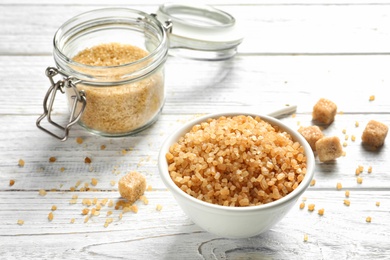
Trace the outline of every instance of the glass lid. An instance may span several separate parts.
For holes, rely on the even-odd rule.
[[[243,37],[237,25],[237,22],[233,16],[225,12],[210,6],[204,5],[165,3],[159,7],[156,14],[158,19],[163,23],[169,20],[172,22],[172,32],[170,36],[170,53],[171,55],[200,60],[222,60],[231,58],[236,54],[238,45],[242,42]]]

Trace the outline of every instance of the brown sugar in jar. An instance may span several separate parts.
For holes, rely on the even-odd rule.
[[[54,46],[53,55],[56,67],[49,67],[45,72],[50,81],[51,85],[44,99],[44,113],[37,119],[37,126],[41,129],[62,141],[68,138],[70,128],[77,122],[89,131],[96,134],[109,137],[130,135],[143,130],[156,121],[163,107],[165,98],[165,78],[164,65],[168,55],[169,44],[170,22],[162,23],[155,16],[137,10],[125,8],[103,8],[80,14],[65,22],[57,31],[54,37]],[[58,123],[51,120],[51,114],[54,100],[57,89],[66,94],[70,113],[68,124]],[[41,120],[46,117],[55,128],[63,131],[61,135],[41,125]]]
[[[160,72],[135,82],[114,86],[100,88],[83,84],[78,84],[78,89],[84,91],[87,97],[88,103],[81,119],[81,124],[90,129],[104,133],[113,135],[126,133],[139,128],[145,125],[159,113],[164,101],[164,87],[163,76]],[[127,44],[113,43],[107,43],[88,48],[78,53],[73,59],[76,62],[90,66],[107,67],[107,71],[105,80],[114,81],[120,79],[121,75],[129,72],[124,68],[118,73],[117,69],[112,69],[112,75],[110,72],[110,67],[123,65],[133,63],[146,57],[149,53],[141,48]]]

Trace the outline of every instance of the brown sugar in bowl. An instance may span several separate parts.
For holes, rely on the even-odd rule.
[[[159,157],[159,169],[162,180],[171,192],[185,213],[198,225],[207,231],[223,237],[250,237],[261,233],[267,230],[283,218],[309,185],[314,173],[314,156],[309,144],[298,132],[290,128],[277,119],[263,115],[233,112],[206,115],[186,124],[171,135],[162,146]]]

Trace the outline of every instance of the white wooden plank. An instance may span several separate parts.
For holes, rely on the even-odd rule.
[[[326,97],[334,101],[343,113],[375,113],[390,112],[390,105],[386,97],[386,90],[390,82],[390,75],[387,70],[390,66],[390,56],[384,55],[364,56],[240,56],[226,62],[216,63],[191,61],[170,57],[166,65],[166,82],[167,98],[163,113],[168,114],[188,114],[207,113],[211,111],[230,109],[238,109],[254,106],[258,109],[268,111],[287,104],[299,104],[297,113],[310,113],[315,102],[322,97]],[[44,74],[46,67],[54,65],[51,57],[16,57],[2,56],[0,62],[8,65],[0,67],[0,74],[3,80],[0,90],[0,99],[2,103],[0,107],[0,114],[8,115],[21,114],[31,114],[38,115],[43,112],[42,102],[50,83]],[[65,97],[58,95],[55,105],[57,113],[67,113]],[[369,102],[370,95],[375,95],[375,101]]]
[[[98,179],[98,186],[92,188],[105,191],[116,190],[116,186],[111,186],[111,181],[118,182],[119,178],[129,171],[135,170],[140,172],[146,176],[148,184],[157,190],[166,189],[159,177],[157,166],[157,158],[161,144],[170,133],[189,120],[195,115],[180,116],[162,115],[154,126],[139,134],[131,137],[114,139],[92,136],[78,126],[73,127],[70,139],[63,143],[36,128],[33,116],[25,117],[21,116],[13,117],[9,122],[1,121],[0,141],[1,145],[0,154],[2,161],[0,167],[1,175],[0,190],[50,190],[54,189],[67,191],[79,181],[83,184],[90,183],[92,178]],[[348,145],[344,149],[347,155],[331,162],[321,163],[317,160],[315,175],[316,183],[314,188],[323,189],[334,189],[339,181],[346,188],[353,190],[358,189],[389,189],[390,178],[387,165],[389,150],[388,139],[382,148],[376,151],[367,150],[361,143],[361,135],[368,120],[375,119],[390,126],[389,115],[370,115],[362,117],[344,114],[336,116],[335,122],[323,132],[328,136],[337,136]],[[294,117],[288,117],[281,119],[296,130],[301,125],[308,125],[312,124],[310,115],[298,115]],[[363,183],[358,185],[355,171],[359,165],[364,166],[364,172],[359,176],[363,178]],[[92,164],[84,164],[85,156],[92,159]],[[23,159],[25,163],[24,167],[17,166],[19,159]],[[76,142],[76,137],[82,137],[84,141],[81,145]],[[53,163],[49,163],[50,156],[58,159]],[[15,184],[11,188],[9,184],[10,179],[15,180]],[[367,173],[369,165],[373,169],[371,174]],[[360,127],[355,127],[356,119],[360,122]],[[348,138],[345,142],[344,128],[347,132]],[[356,136],[356,141],[351,141],[352,134]],[[105,149],[101,150],[101,145],[106,145]]]
[[[122,220],[117,219],[119,211],[113,211],[114,222],[106,228],[104,227],[105,215],[109,208],[103,206],[101,215],[94,217],[86,223],[82,223],[84,218],[80,213],[84,207],[81,203],[81,198],[108,198],[117,199],[117,193],[80,193],[78,203],[70,205],[71,193],[49,193],[43,198],[36,193],[22,192],[17,194],[13,192],[1,193],[0,210],[2,217],[0,223],[3,238],[0,255],[8,259],[29,256],[36,258],[47,258],[51,257],[64,259],[98,257],[137,259],[141,258],[156,259],[170,255],[178,258],[203,259],[226,259],[244,257],[260,258],[264,257],[298,259],[320,258],[324,259],[353,257],[379,259],[388,256],[389,224],[388,214],[390,202],[388,193],[384,191],[352,191],[350,197],[351,205],[348,207],[343,204],[344,196],[342,191],[309,191],[305,192],[306,204],[313,203],[317,206],[314,212],[299,208],[300,200],[284,219],[269,231],[259,236],[246,239],[225,239],[206,233],[192,223],[176,204],[169,192],[149,192],[145,195],[149,198],[149,205],[139,204],[139,213],[125,213]],[[53,221],[49,222],[47,216],[53,203],[57,206]],[[164,205],[160,213],[154,209],[156,204]],[[325,211],[324,216],[319,216],[316,211],[323,207]],[[22,219],[26,222],[21,226],[16,224],[18,219]],[[367,215],[373,219],[371,223],[366,222]],[[303,241],[305,233],[308,235],[308,242]],[[75,218],[75,224],[70,223],[70,218]],[[381,203],[379,207],[375,205],[377,201]]]
[[[239,53],[280,54],[347,53],[353,54],[360,53],[389,53],[390,33],[390,18],[389,13],[390,5],[301,5],[261,5],[257,6],[249,5],[231,5],[221,6],[221,9],[230,13],[235,17],[243,31],[245,39],[239,49]],[[12,5],[0,5],[0,12],[4,15],[0,16],[0,34],[3,38],[0,42],[0,54],[10,54],[14,55],[49,54],[52,49],[52,39],[56,30],[67,20],[79,13],[102,7],[105,5],[67,5],[63,6],[43,5],[20,5],[16,7]],[[157,5],[126,5],[126,6],[148,12],[155,12]],[[18,20],[13,17],[24,17],[24,20]],[[61,14],[57,15],[57,9],[61,9]]]
[[[368,5],[379,5],[377,4],[385,5],[390,3],[388,0],[342,0],[344,1],[332,0],[325,1],[323,0],[274,0],[276,1],[268,0],[252,0],[240,1],[238,4],[236,0],[204,0],[197,3],[200,3],[214,5],[359,5],[363,4]],[[34,5],[78,5],[105,5],[109,6],[114,5],[127,5],[132,4],[127,1],[123,0],[113,0],[109,2],[102,0],[85,0],[80,3],[80,2],[74,0],[65,2],[56,0],[37,0],[39,1],[34,1]],[[16,1],[10,0],[2,0],[1,5],[10,5],[14,6],[23,5],[27,5],[32,4],[31,1],[25,0],[20,0]],[[145,0],[138,4],[141,5],[157,5],[161,4],[161,1],[155,0]]]

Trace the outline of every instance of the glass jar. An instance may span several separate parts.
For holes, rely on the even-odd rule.
[[[37,120],[36,125],[42,130],[62,141],[67,140],[71,126],[78,123],[92,133],[109,137],[130,135],[143,130],[152,124],[160,114],[165,100],[165,80],[164,65],[168,54],[197,60],[218,61],[229,59],[236,54],[237,47],[242,41],[243,37],[234,17],[210,6],[167,3],[160,6],[156,14],[147,14],[141,11],[124,8],[108,8],[95,10],[78,15],[64,23],[55,34],[53,54],[56,66],[47,68],[46,73],[51,85],[43,101],[44,112]],[[70,116],[66,123],[57,123],[52,118],[53,105],[58,91],[66,94],[69,106]],[[47,118],[49,124],[43,125],[43,118]],[[123,61],[123,57],[129,57]]]
[[[155,15],[150,15],[140,11],[123,8],[106,8],[92,11],[76,16],[66,22],[59,28],[54,37],[54,48],[53,55],[57,68],[48,68],[46,74],[51,82],[51,86],[44,100],[44,113],[37,121],[37,126],[43,130],[62,140],[66,140],[71,126],[77,122],[91,132],[105,136],[123,136],[133,134],[146,128],[155,121],[162,110],[165,98],[164,81],[164,64],[167,57],[169,46],[168,36],[171,26],[169,22],[164,24],[156,19]],[[57,89],[66,94],[71,114],[69,121],[65,126],[53,122],[50,115]],[[41,125],[41,121],[44,117],[48,117],[49,122],[63,130],[65,134],[59,135]],[[54,78],[57,74],[63,77],[59,81],[55,82]],[[128,55],[128,59],[120,60]]]

